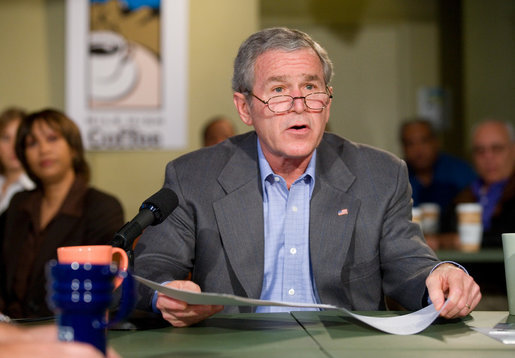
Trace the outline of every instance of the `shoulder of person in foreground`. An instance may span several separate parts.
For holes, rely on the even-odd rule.
[[[238,151],[242,151],[246,153],[256,153],[257,139],[257,134],[253,131],[249,131],[249,132],[231,137],[224,141],[215,145],[199,149],[182,155],[168,163],[168,165],[173,164],[178,167],[182,167],[186,169],[191,168],[198,168],[201,163],[223,163],[231,157]]]
[[[57,326],[53,325],[48,325],[29,327],[23,327],[8,323],[0,323],[0,357],[15,357],[19,358],[40,357],[48,358],[61,357],[71,357],[75,358],[82,357],[92,358],[97,357],[103,357],[102,353],[89,344],[74,342],[62,342],[57,340]],[[107,358],[118,358],[120,357],[112,348],[108,348]]]
[[[240,178],[255,175],[251,168],[254,164],[257,171],[257,134],[252,131],[247,133],[229,138],[223,142],[218,144],[191,152],[169,162],[166,167],[165,180],[165,185],[171,185],[173,190],[179,189],[178,185],[187,192],[186,187],[191,188],[198,192],[198,188],[201,187],[208,190],[213,188],[213,180],[217,180],[220,174],[232,178]]]
[[[327,146],[332,147],[350,171],[355,174],[364,171],[370,173],[379,173],[381,177],[390,176],[397,177],[399,168],[406,168],[406,163],[401,159],[388,151],[366,144],[355,142],[331,133],[325,133],[322,141],[319,146],[321,153]],[[406,173],[407,176],[407,169],[405,169]]]

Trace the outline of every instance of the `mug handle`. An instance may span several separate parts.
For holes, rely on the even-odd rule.
[[[118,247],[113,247],[112,249],[112,253],[113,257],[117,254],[120,258],[118,269],[119,274],[115,277],[114,282],[114,289],[117,289],[121,284],[124,279],[122,272],[127,272],[129,264],[128,256],[127,255],[126,251]]]
[[[122,281],[122,291],[119,308],[115,316],[106,323],[101,324],[104,328],[109,327],[123,320],[129,316],[135,304],[136,297],[135,292],[134,278],[132,276],[128,271],[119,271],[118,274]]]

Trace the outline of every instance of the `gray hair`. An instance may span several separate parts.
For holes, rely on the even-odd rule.
[[[259,55],[271,50],[280,50],[290,52],[307,48],[313,49],[320,59],[323,68],[325,85],[328,85],[333,75],[333,66],[325,49],[323,48],[307,34],[302,31],[281,27],[269,28],[255,33],[242,43],[234,62],[234,70],[232,82],[232,87],[233,91],[243,93],[248,95],[252,89],[254,84],[254,69],[256,60]]]
[[[507,121],[489,118],[487,118],[475,124],[472,128],[471,133],[471,137],[473,137],[480,126],[486,123],[496,123],[501,125],[504,126],[508,134],[511,143],[515,143],[515,130],[514,126],[511,122]]]

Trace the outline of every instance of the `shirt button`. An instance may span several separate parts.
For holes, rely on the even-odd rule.
[[[274,176],[274,180],[275,182],[279,182],[280,180],[281,179],[277,176]]]
[[[297,251],[296,248],[291,248],[290,251],[291,254],[294,255],[295,255]]]
[[[292,296],[295,294],[295,291],[292,287],[291,289],[289,289],[288,293],[291,297]]]
[[[293,212],[297,212],[298,210],[299,209],[295,206],[293,206],[292,209]]]

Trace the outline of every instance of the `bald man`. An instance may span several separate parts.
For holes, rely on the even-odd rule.
[[[205,147],[214,145],[221,142],[230,137],[235,135],[234,127],[232,123],[228,118],[221,116],[211,119],[206,125],[203,134],[203,144]]]
[[[477,124],[472,133],[472,154],[475,167],[479,178],[457,196],[454,203],[477,202],[482,205],[483,238],[482,247],[502,247],[501,234],[507,232],[515,232],[515,137],[513,125],[507,122],[489,119]]]

